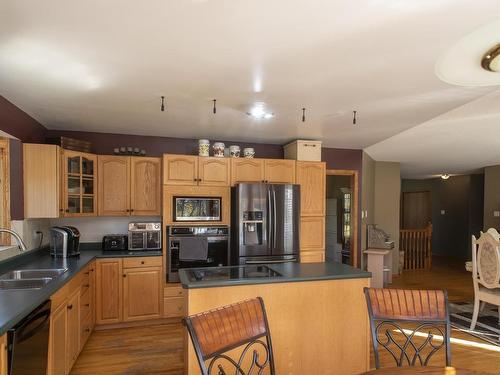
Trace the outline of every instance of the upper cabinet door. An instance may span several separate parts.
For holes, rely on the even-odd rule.
[[[301,216],[320,216],[325,214],[325,198],[326,170],[326,164],[323,162],[314,162],[296,161],[296,183],[301,185]]]
[[[98,155],[98,194],[99,198],[98,207],[98,214],[104,216],[125,216],[129,215],[130,205],[130,186],[129,182],[130,178],[130,157],[124,156],[112,156]]]
[[[164,166],[163,164],[164,172],[164,184],[173,185],[198,185],[198,156],[178,155],[164,155]]]
[[[268,159],[265,162],[265,178],[266,182],[273,183],[295,183],[295,177],[296,169],[295,160]]]
[[[161,159],[149,157],[131,157],[131,194],[130,207],[132,215],[146,215],[153,216],[161,214]]]
[[[232,158],[231,161],[231,184],[234,185],[238,183],[251,182],[264,182],[264,159],[240,158]]]
[[[199,185],[208,186],[230,186],[230,160],[226,158],[210,157],[198,157],[198,169]]]
[[[97,200],[96,198],[97,186],[96,182],[97,178],[97,156],[92,154],[85,153],[67,150],[62,150],[62,167],[63,173],[62,190],[62,198],[63,216],[67,217],[90,216],[96,216],[97,212]]]

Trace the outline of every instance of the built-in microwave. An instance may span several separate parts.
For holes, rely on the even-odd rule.
[[[210,221],[217,222],[222,220],[222,197],[183,197],[173,196],[173,221],[178,222],[197,222],[195,221],[205,222]]]

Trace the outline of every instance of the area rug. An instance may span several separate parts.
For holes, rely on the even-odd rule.
[[[467,333],[484,340],[495,345],[500,346],[500,326],[497,306],[487,304],[483,310],[479,314],[478,320],[475,329],[471,331],[470,327],[473,311],[473,303],[463,302],[459,302],[457,303],[450,303],[450,319],[453,327]]]

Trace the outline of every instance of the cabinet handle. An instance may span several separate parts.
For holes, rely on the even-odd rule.
[[[68,213],[69,213],[69,209],[66,209],[65,212]]]
[[[88,303],[84,305],[86,306],[84,307],[90,307],[90,304]]]
[[[123,278],[127,277],[126,276],[126,274],[123,274]]]
[[[145,262],[143,261],[141,261],[141,264],[145,264]]]
[[[86,332],[90,332],[90,328],[86,328],[85,331]]]
[[[85,284],[84,286],[83,284],[83,287],[88,288],[91,286],[89,284]]]
[[[90,271],[88,271],[83,274],[88,275],[89,275]]]
[[[68,305],[67,308],[69,310],[71,310],[73,307],[72,303],[71,305]]]
[[[130,212],[134,212],[134,209],[130,209]]]
[[[128,209],[125,210],[127,213],[131,211]]]
[[[94,268],[92,268],[91,267],[90,272],[94,272]]]

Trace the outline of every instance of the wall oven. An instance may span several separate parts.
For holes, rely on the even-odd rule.
[[[230,256],[229,247],[229,227],[225,226],[199,227],[191,226],[170,226],[166,227],[167,235],[168,258],[167,277],[167,282],[179,282],[178,270],[182,268],[191,268],[210,267],[225,266],[229,265]]]
[[[206,221],[214,222],[222,220],[222,197],[183,197],[173,196],[173,221],[178,222],[208,222]]]

